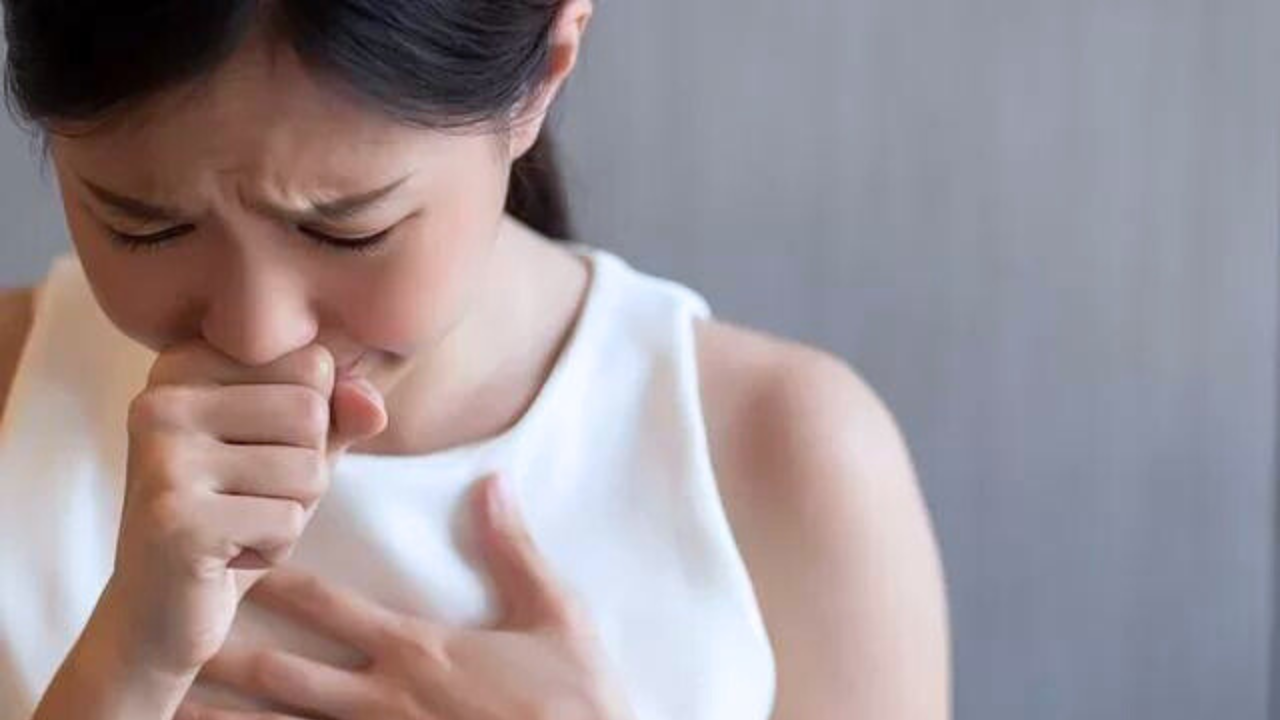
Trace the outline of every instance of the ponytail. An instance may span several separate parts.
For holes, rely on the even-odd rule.
[[[506,203],[506,211],[530,227],[552,240],[570,241],[574,235],[566,190],[558,156],[557,145],[545,128],[531,149],[513,164],[509,191]]]

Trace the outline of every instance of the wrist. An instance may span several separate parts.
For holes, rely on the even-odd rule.
[[[47,690],[34,719],[74,717],[97,720],[171,718],[193,683],[198,670],[178,671],[157,666],[131,631],[132,624],[123,606],[116,604],[109,584],[82,633]]]
[[[104,667],[111,668],[117,680],[125,680],[131,684],[160,691],[179,689],[185,692],[199,672],[199,666],[183,667],[166,664],[160,654],[150,649],[145,625],[148,619],[139,616],[124,599],[128,593],[121,592],[114,578],[108,582],[88,623],[84,635],[86,650],[91,650]]]

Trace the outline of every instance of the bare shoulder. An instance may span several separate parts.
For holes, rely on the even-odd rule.
[[[3,419],[10,387],[31,323],[34,292],[32,288],[0,289],[0,420]]]
[[[943,579],[935,538],[902,435],[884,402],[843,360],[823,351],[723,322],[699,322],[696,332],[702,400],[717,479],[733,531],[751,576],[774,650],[778,671],[778,699],[773,720],[836,716],[942,720],[950,715],[950,647]]]

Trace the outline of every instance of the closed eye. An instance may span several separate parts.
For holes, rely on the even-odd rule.
[[[194,230],[194,226],[188,224],[162,230],[154,233],[140,234],[133,234],[121,232],[113,229],[109,229],[112,239],[129,250],[153,249],[173,239],[189,233]]]
[[[372,252],[386,240],[392,228],[369,235],[357,237],[343,237],[329,234],[311,228],[299,227],[301,232],[328,249],[352,252]],[[157,249],[172,240],[190,233],[195,229],[194,225],[187,224],[147,234],[134,234],[108,229],[112,239],[129,251],[153,250]]]
[[[341,237],[322,232],[311,228],[299,227],[300,232],[327,247],[339,250],[357,252],[370,252],[382,243],[391,232],[391,228],[369,235],[358,237]]]

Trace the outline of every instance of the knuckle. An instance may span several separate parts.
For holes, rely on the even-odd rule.
[[[202,359],[210,352],[209,348],[194,340],[189,340],[172,346],[158,355],[148,374],[148,384],[153,385],[160,385],[179,382],[186,376],[191,374],[192,370],[200,365]]]
[[[200,514],[193,511],[190,496],[176,490],[168,490],[157,494],[144,505],[141,525],[144,529],[144,542],[156,558],[163,558],[163,563],[181,574],[194,577],[206,574],[214,562],[214,556],[226,548],[220,548],[210,541],[210,529],[202,524]]]
[[[308,435],[322,437],[327,433],[329,424],[329,405],[327,400],[314,390],[306,389],[301,389],[297,392],[292,393],[292,409],[298,419],[300,425]]]
[[[285,500],[282,512],[282,530],[286,538],[291,544],[301,537],[304,531],[307,520],[307,514],[304,508],[298,503]]]
[[[186,364],[183,360],[186,353],[185,346],[172,348],[159,354],[148,373],[147,380],[149,386],[161,385],[174,381],[178,376],[178,369]]]
[[[128,409],[128,426],[131,431],[136,432],[179,426],[181,422],[181,413],[180,408],[185,399],[181,392],[168,387],[150,389],[136,396],[130,403]]]
[[[160,554],[170,558],[179,565],[195,570],[202,560],[205,553],[200,537],[200,532],[189,509],[187,499],[180,492],[168,491],[157,495],[147,506],[146,525],[151,531],[151,542]]]
[[[271,467],[271,474],[277,479],[273,481],[278,490],[271,493],[309,507],[324,496],[328,490],[329,480],[326,463],[321,452],[311,448],[296,448],[290,447],[276,450],[270,456],[267,462]]]
[[[168,352],[160,355],[152,365],[147,374],[146,383],[148,387],[157,386],[169,382],[173,375],[172,369],[173,363],[172,357]]]
[[[260,553],[267,563],[269,567],[281,567],[293,556],[296,545],[292,544],[289,544]]]
[[[130,451],[136,458],[139,471],[130,473],[129,484],[134,487],[143,486],[159,493],[171,492],[184,485],[189,486],[202,482],[200,463],[196,461],[189,439],[169,434],[156,434],[135,445]]]
[[[335,374],[335,362],[330,352],[325,348],[319,345],[312,345],[300,351],[297,359],[299,381],[323,394],[328,393]]]
[[[174,541],[179,539],[188,532],[188,523],[185,498],[178,492],[170,490],[158,493],[146,504],[146,519],[150,527],[154,528],[161,540]]]
[[[401,649],[405,660],[410,666],[424,668],[434,675],[447,673],[453,664],[452,656],[447,639],[442,631],[416,619],[410,619],[406,622],[388,630],[389,641]]]
[[[309,450],[304,452],[299,471],[301,478],[299,499],[308,505],[318,500],[326,494],[329,486],[329,474],[325,459],[321,453]]]

